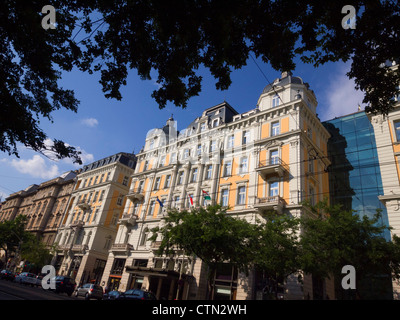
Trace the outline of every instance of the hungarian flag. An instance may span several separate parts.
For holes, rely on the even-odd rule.
[[[207,192],[203,190],[202,191],[203,195],[206,201],[207,200],[211,200],[211,198]]]
[[[193,200],[191,195],[189,194],[188,194],[191,205],[193,206]]]

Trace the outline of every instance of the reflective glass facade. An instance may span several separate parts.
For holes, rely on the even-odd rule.
[[[378,196],[383,194],[382,182],[376,146],[374,131],[372,126],[364,111],[330,120],[323,123],[330,133],[331,137],[328,142],[328,150],[329,158],[332,163],[329,176],[330,184],[330,199],[332,204],[342,204],[346,210],[354,209],[361,216],[365,215],[372,217],[376,212],[377,207],[382,210],[382,222],[388,226],[388,219],[387,212],[383,204],[379,201]],[[390,235],[388,231],[384,237],[390,241]]]

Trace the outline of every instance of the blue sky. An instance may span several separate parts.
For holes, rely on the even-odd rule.
[[[188,103],[188,107],[183,110],[170,104],[164,109],[160,110],[150,93],[157,88],[156,79],[143,81],[139,78],[135,70],[130,71],[126,86],[122,88],[122,101],[106,99],[101,89],[98,74],[90,75],[75,71],[64,73],[60,84],[65,88],[74,90],[77,99],[81,102],[77,113],[66,111],[58,111],[53,114],[53,123],[46,120],[41,120],[41,126],[49,137],[60,139],[82,151],[82,158],[85,164],[119,152],[139,152],[144,143],[147,132],[152,129],[162,127],[172,113],[178,124],[178,130],[182,130],[201,114],[203,110],[226,101],[240,113],[255,109],[259,97],[265,85],[279,77],[280,73],[258,59],[257,64],[250,58],[246,67],[232,72],[232,85],[227,91],[215,90],[215,80],[206,69],[200,69],[198,73],[203,76],[202,90],[199,96],[192,98]],[[304,64],[299,61],[293,75],[303,78],[315,92],[318,102],[317,112],[322,121],[357,111],[357,105],[362,104],[363,94],[354,89],[354,83],[345,76],[350,64],[338,63],[329,63],[316,69],[312,66]],[[0,152],[0,196],[3,201],[10,193],[24,189],[32,184],[37,184],[55,177],[66,171],[79,168],[69,160],[53,161],[20,145],[20,159]],[[257,65],[263,70],[262,74]]]

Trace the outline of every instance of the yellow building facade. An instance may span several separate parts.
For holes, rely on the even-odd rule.
[[[258,100],[256,108],[244,113],[239,113],[226,102],[207,109],[184,129],[178,132],[176,122],[171,117],[164,127],[148,131],[144,148],[137,155],[137,166],[133,174],[124,210],[115,239],[110,251],[101,282],[110,288],[124,291],[134,287],[153,291],[159,299],[206,299],[207,293],[206,268],[199,259],[183,255],[172,257],[158,257],[153,254],[158,245],[148,240],[149,230],[159,225],[169,208],[188,209],[213,203],[219,203],[230,208],[228,213],[252,222],[271,211],[293,216],[300,216],[306,212],[301,202],[307,199],[314,203],[329,195],[327,144],[329,134],[316,115],[317,100],[313,92],[303,80],[288,73],[282,73],[281,77],[265,87]],[[252,273],[247,277],[226,265],[216,276],[213,299],[262,299],[260,275]],[[313,296],[311,280],[306,275],[303,285],[289,278],[284,287],[285,299],[304,299]],[[333,299],[333,287],[326,282],[323,289]],[[210,195],[211,199],[206,201],[205,194]]]

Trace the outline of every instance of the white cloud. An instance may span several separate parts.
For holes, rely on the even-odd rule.
[[[75,147],[76,150],[81,152],[81,154],[79,155],[81,159],[83,164],[86,164],[94,161],[94,155],[85,151],[78,146],[79,147]],[[73,165],[76,167],[80,167],[80,165],[78,164],[74,164],[71,158],[64,158],[62,161],[67,164],[72,165]]]
[[[22,159],[17,160],[15,159],[11,160],[10,165],[20,172],[20,173],[27,174],[35,178],[50,179],[54,178],[60,175],[59,169],[57,165],[47,165],[45,159],[38,155],[34,155],[31,159],[26,160]]]
[[[87,119],[83,119],[82,118],[81,123],[89,127],[93,127],[97,126],[99,122],[98,121],[97,119],[93,118],[85,118]]]
[[[353,80],[348,78],[346,74],[350,67],[349,63],[339,68],[337,73],[333,76],[327,86],[327,88],[322,97],[323,101],[320,105],[322,104],[324,109],[320,110],[321,114],[321,120],[323,121],[350,114],[358,111],[358,105],[360,105],[362,110],[364,110],[365,106],[362,102],[364,96],[363,92],[355,89],[355,84]]]

